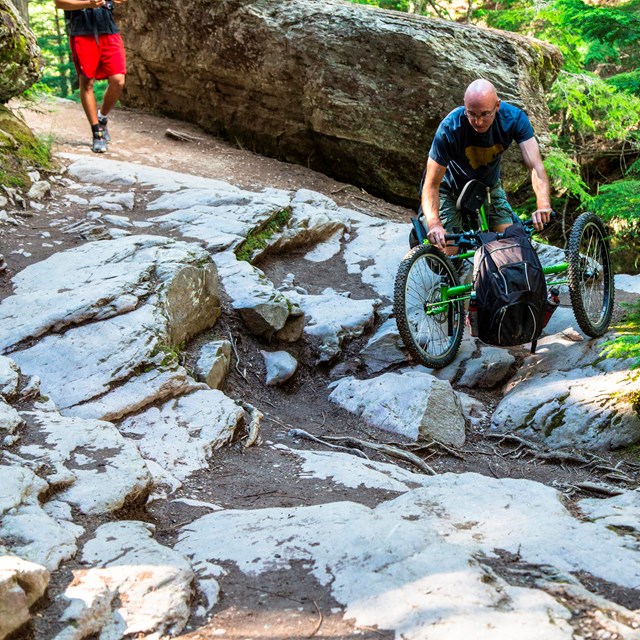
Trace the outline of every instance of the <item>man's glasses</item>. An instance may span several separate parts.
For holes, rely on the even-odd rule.
[[[470,120],[478,121],[482,119],[486,120],[494,116],[497,108],[492,109],[494,110],[489,111],[485,111],[478,114],[465,110],[464,111],[465,116]]]

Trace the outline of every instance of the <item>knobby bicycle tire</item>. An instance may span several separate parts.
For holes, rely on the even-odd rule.
[[[606,229],[598,216],[592,213],[583,213],[576,220],[572,227],[566,249],[570,297],[575,317],[579,326],[585,334],[591,337],[601,337],[608,328],[613,311],[615,290]]]
[[[438,303],[442,300],[441,287],[451,287],[459,284],[458,276],[451,262],[444,253],[435,247],[427,245],[419,245],[410,250],[400,264],[396,277],[394,289],[394,312],[400,336],[412,357],[427,367],[438,369],[450,364],[454,359],[459,349],[464,329],[464,306],[462,301],[445,302],[438,313],[427,313],[433,309],[440,309]]]

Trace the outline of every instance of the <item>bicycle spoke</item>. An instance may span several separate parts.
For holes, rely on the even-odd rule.
[[[459,345],[462,327],[459,318],[461,307],[460,302],[448,303],[442,301],[442,289],[458,283],[451,264],[446,256],[432,247],[416,247],[400,268],[396,284],[395,307],[400,332],[404,342],[414,356],[428,366],[435,367],[443,366],[454,357]],[[449,308],[454,309],[453,326],[450,333]]]

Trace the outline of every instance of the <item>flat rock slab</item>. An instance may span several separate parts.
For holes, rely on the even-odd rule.
[[[290,203],[291,216],[283,230],[269,238],[264,249],[258,252],[257,256],[263,253],[280,253],[301,247],[312,246],[322,243],[333,237],[341,237],[349,225],[350,210],[338,207],[334,201],[329,198],[311,190],[303,189],[296,192],[293,196]]]
[[[640,276],[636,275],[616,274],[615,279],[615,284],[616,288],[626,292],[638,294],[640,295]]]
[[[411,225],[392,222],[387,222],[363,213],[351,212],[350,219],[353,226],[353,233],[344,249],[343,256],[349,273],[360,275],[364,283],[369,285],[381,296],[389,300],[393,300],[393,291],[396,273],[400,262],[409,249],[408,239]]]
[[[465,420],[460,402],[449,382],[440,380],[430,374],[409,370],[402,373],[386,373],[372,379],[364,380],[348,377],[331,384],[333,390],[329,397],[334,402],[351,412],[361,416],[368,423],[379,428],[404,435],[416,441],[435,440],[454,446],[462,446],[465,441]]]
[[[526,359],[517,375],[506,386],[506,393],[492,416],[491,429],[498,432],[514,431],[524,437],[542,442],[551,447],[579,447],[589,449],[620,447],[637,442],[640,437],[640,419],[634,406],[634,399],[640,388],[640,377],[629,366],[629,362],[613,359],[601,360],[602,341],[573,341],[559,335],[540,340],[537,354]]]
[[[562,579],[574,585],[578,582],[568,574],[584,573],[633,589],[640,578],[640,556],[634,538],[611,530],[604,521],[584,522],[574,517],[563,505],[560,494],[551,488],[526,480],[498,480],[474,474],[448,474],[434,477],[416,476],[420,486],[372,509],[349,501],[296,508],[217,511],[182,528],[176,549],[199,562],[234,562],[245,574],[256,575],[269,571],[290,569],[293,563],[303,563],[320,583],[329,587],[334,598],[346,607],[345,618],[355,618],[357,625],[394,630],[398,637],[457,639],[569,639],[574,637],[570,609],[545,591],[544,579],[533,588],[512,585],[493,571],[491,563],[499,549],[518,556],[531,571],[540,566],[551,579]],[[318,462],[319,474],[330,474],[326,460]],[[366,461],[353,459],[352,468],[368,465]],[[344,467],[344,460],[336,458],[334,467]],[[223,546],[211,542],[225,539]]]
[[[152,480],[146,464],[135,444],[123,437],[115,426],[108,422],[60,416],[53,406],[43,407],[23,414],[44,441],[42,445],[34,444],[20,446],[19,453],[27,459],[37,459],[39,468],[45,462],[52,471],[44,477],[52,487],[61,486],[56,499],[70,504],[84,514],[94,515],[112,512],[123,507],[127,503],[139,501],[147,496],[151,489]]]
[[[169,213],[149,218],[151,222],[155,222],[165,229],[178,231],[182,236],[201,240],[210,251],[219,251],[235,247],[245,240],[253,229],[269,222],[276,214],[289,206],[291,198],[286,192],[259,194],[237,190],[222,195],[217,188],[213,193],[202,189],[188,189],[174,195],[161,197],[149,205],[148,209],[171,209]]]
[[[92,635],[108,638],[136,637],[155,638],[177,635],[184,627],[190,614],[191,585],[193,574],[189,561],[178,553],[153,540],[153,525],[133,520],[104,524],[96,530],[95,537],[85,544],[82,555],[83,564],[91,567],[74,571],[74,580],[64,593],[64,598],[70,602],[62,618],[68,625],[55,637],[59,640],[80,640]]]
[[[38,496],[47,490],[48,484],[24,466],[12,466],[2,465],[0,469],[0,542],[0,554],[11,553],[17,555],[26,560],[43,566],[50,571],[56,569],[62,561],[72,558],[77,550],[76,541],[84,532],[83,528],[72,523],[70,509],[60,511],[63,517],[56,517],[55,513],[50,515],[48,511],[52,505],[48,502],[46,511],[40,504]]]
[[[245,416],[244,409],[219,390],[208,389],[198,391],[169,401],[125,419],[118,425],[123,434],[134,439],[138,448],[149,464],[156,483],[174,490],[181,486],[183,480],[192,473],[207,466],[207,456],[213,451],[230,441],[238,425]]]
[[[381,301],[377,299],[352,299],[348,293],[340,293],[328,287],[319,295],[302,294],[295,290],[287,290],[287,296],[301,308],[305,315],[307,323],[304,328],[304,333],[311,338],[319,357],[319,362],[328,362],[340,353],[343,343],[347,339],[362,335],[366,329],[372,325],[375,319],[375,311]]]
[[[72,415],[74,407],[101,397],[108,393],[113,385],[126,381],[140,368],[151,364],[167,334],[166,321],[153,306],[145,305],[138,309],[100,322],[87,324],[69,330],[63,334],[44,337],[32,347],[11,355],[27,375],[38,375],[42,381],[42,392],[52,398],[62,412]]]
[[[5,343],[15,345],[27,337],[55,330],[65,332],[47,335],[28,348],[13,353],[13,358],[25,374],[40,376],[42,393],[53,399],[64,414],[92,418],[115,418],[157,400],[189,390],[191,384],[183,370],[168,376],[140,374],[147,368],[162,365],[172,346],[190,338],[215,323],[220,313],[217,275],[206,251],[199,247],[156,236],[137,236],[92,243],[53,256],[24,270],[14,278],[17,293],[0,304],[0,323],[11,324],[17,308],[21,317],[28,320],[5,336]],[[38,305],[45,297],[47,305]]]
[[[210,261],[208,254],[199,247],[156,236],[135,236],[106,241],[88,243],[67,251],[54,254],[45,260],[27,267],[13,278],[15,294],[3,300],[0,306],[0,349],[14,348],[23,340],[92,320],[100,320],[134,310],[153,292],[158,292],[171,281],[183,267]]]

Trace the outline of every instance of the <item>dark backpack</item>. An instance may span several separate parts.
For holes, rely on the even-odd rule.
[[[478,310],[478,337],[485,343],[500,346],[514,346],[532,342],[532,352],[535,351],[536,342],[542,331],[547,297],[546,283],[539,258],[522,226],[514,224],[505,229],[504,238],[489,240],[476,251],[474,258],[474,281]]]

